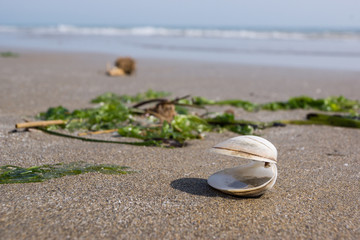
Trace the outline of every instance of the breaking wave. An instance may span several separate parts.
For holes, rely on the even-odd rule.
[[[170,37],[203,38],[217,38],[236,39],[283,40],[322,40],[326,39],[333,40],[337,40],[360,41],[360,30],[268,30],[246,29],[216,28],[186,28],[164,27],[155,27],[151,26],[143,27],[86,27],[60,24],[55,26],[44,26],[28,27],[4,25],[0,25],[0,32],[20,32],[43,35],[86,35],[109,36],[147,36]]]

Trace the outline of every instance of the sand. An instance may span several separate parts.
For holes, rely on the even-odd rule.
[[[135,76],[119,78],[107,77],[104,73],[106,62],[115,60],[116,56],[85,53],[66,53],[32,52],[17,50],[20,56],[16,58],[0,58],[0,165],[10,164],[27,167],[42,164],[79,161],[125,165],[139,172],[128,175],[108,175],[93,173],[60,178],[38,183],[0,185],[0,239],[213,239],[360,239],[360,213],[359,208],[360,190],[360,130],[346,128],[322,126],[291,126],[267,129],[260,132],[261,136],[271,141],[278,149],[278,178],[274,188],[259,198],[239,198],[226,195],[209,187],[206,182],[208,176],[219,170],[241,164],[242,160],[219,156],[208,151],[209,147],[236,134],[231,133],[209,134],[202,140],[190,141],[186,148],[169,149],[83,142],[49,135],[37,131],[8,134],[15,124],[53,106],[62,105],[70,109],[89,107],[89,100],[102,93],[110,91],[120,94],[134,94],[149,89],[169,91],[175,96],[190,94],[216,99],[240,98],[256,102],[283,100],[303,94],[315,97],[342,95],[354,99],[359,99],[360,85],[359,72],[219,64],[170,60],[137,59],[138,70]],[[289,111],[248,113],[235,108],[237,118],[268,121],[282,118],[302,119],[308,111]]]

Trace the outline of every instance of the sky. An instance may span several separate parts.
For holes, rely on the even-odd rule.
[[[241,27],[293,27],[338,28],[360,28],[360,0],[237,0],[116,0],[0,0],[0,24],[64,24],[87,25],[114,25],[123,26],[134,25],[147,26],[151,25],[160,26],[206,26],[211,27],[218,26]]]

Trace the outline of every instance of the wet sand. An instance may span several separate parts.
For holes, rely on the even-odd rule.
[[[274,188],[259,198],[239,198],[226,195],[210,188],[205,181],[213,172],[241,164],[242,160],[219,156],[208,151],[211,146],[236,134],[231,133],[209,134],[202,140],[190,141],[186,148],[168,149],[85,142],[48,135],[41,132],[8,133],[17,122],[21,122],[50,107],[62,105],[70,109],[89,107],[89,100],[102,93],[110,91],[120,94],[133,94],[151,89],[172,92],[174,97],[190,94],[215,99],[237,98],[258,102],[286,100],[290,97],[301,95],[320,97],[339,95],[359,100],[360,84],[360,72],[257,66],[229,65],[212,63],[137,59],[138,69],[135,77],[111,78],[104,75],[105,63],[116,58],[110,55],[39,52],[29,52],[18,50],[20,56],[16,58],[0,58],[0,165],[10,164],[26,167],[43,164],[80,161],[126,165],[139,172],[128,175],[108,175],[93,173],[60,178],[38,183],[0,185],[0,239],[164,239],[295,239],[360,239],[360,158],[360,130],[346,128],[322,126],[290,126],[267,129],[260,132],[261,136],[271,141],[278,148],[278,178]],[[236,118],[267,121],[279,119],[303,119],[308,110],[248,113],[235,108]]]

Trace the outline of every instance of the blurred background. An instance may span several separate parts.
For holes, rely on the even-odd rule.
[[[233,0],[216,1],[212,0],[199,0],[195,1],[185,0],[156,0],[150,1],[140,0],[124,1],[120,0],[86,1],[55,0],[51,1],[43,0],[0,0],[1,11],[0,18],[0,50],[25,49],[60,51],[98,52],[119,55],[127,55],[138,58],[154,58],[225,62],[264,65],[360,70],[360,1],[356,0],[331,1],[321,0],[313,1],[275,0],[271,1],[255,0],[251,1]]]

